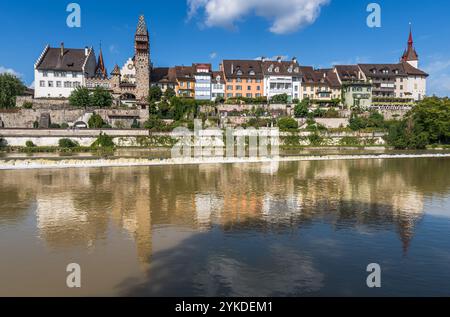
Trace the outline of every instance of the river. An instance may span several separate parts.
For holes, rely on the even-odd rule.
[[[0,296],[437,296],[449,296],[450,289],[450,158],[412,158],[408,159],[383,159],[314,161],[211,165],[23,170],[0,170]],[[66,266],[71,263],[80,264],[82,288],[68,289]],[[382,288],[372,289],[367,287],[367,266],[377,262],[381,268]]]

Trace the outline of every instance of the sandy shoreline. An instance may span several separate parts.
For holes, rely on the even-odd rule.
[[[237,164],[260,163],[287,162],[316,161],[347,160],[380,159],[401,159],[424,158],[450,158],[450,154],[401,154],[397,155],[383,154],[378,155],[333,155],[311,156],[278,157],[258,158],[196,158],[158,159],[131,158],[107,159],[63,159],[59,160],[43,159],[26,159],[0,160],[0,170],[21,170],[44,169],[88,168],[111,167],[134,167],[157,166],[190,165],[217,164]]]

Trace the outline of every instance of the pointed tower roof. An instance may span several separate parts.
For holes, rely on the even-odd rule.
[[[107,78],[108,76],[108,75],[104,62],[104,60],[101,45],[100,47],[99,55],[98,59],[96,71],[96,76],[103,78]]]
[[[140,15],[137,27],[136,34],[138,36],[148,36],[148,30],[144,15]]]
[[[116,63],[115,66],[112,72],[111,71],[111,75],[116,76],[121,75],[120,69],[118,65]]]
[[[410,32],[409,36],[407,49],[403,55],[401,59],[401,61],[407,62],[410,61],[415,61],[419,60],[418,55],[414,47],[414,43],[412,31],[412,27],[410,25]]]

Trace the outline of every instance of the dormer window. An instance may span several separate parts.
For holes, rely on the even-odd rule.
[[[244,73],[240,70],[238,70],[237,73],[238,76],[242,76],[243,74]]]
[[[276,73],[279,73],[280,69],[279,67],[276,67],[275,70]]]
[[[288,72],[291,73],[293,72],[293,68],[291,65],[288,69]]]
[[[220,82],[219,81],[221,80],[221,76],[217,76],[216,79],[216,81]]]
[[[299,73],[299,71],[300,71],[298,67],[296,67],[294,71],[296,72],[294,73]]]
[[[268,67],[268,72],[272,73],[274,68],[274,67],[273,63],[272,65],[270,65],[269,69]]]
[[[249,75],[254,76],[255,75],[255,71],[251,70],[249,73]]]

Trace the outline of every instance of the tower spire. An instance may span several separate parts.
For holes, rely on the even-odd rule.
[[[103,55],[101,41],[100,43],[100,47],[99,54],[96,71],[96,76],[97,76],[104,79],[108,77],[108,74],[105,65]]]
[[[403,55],[402,54],[401,62],[406,62],[413,66],[414,67],[418,68],[418,65],[419,57],[414,47],[414,43],[412,29],[412,23],[410,23],[410,28],[408,41],[407,48]]]

